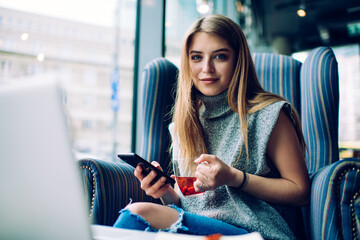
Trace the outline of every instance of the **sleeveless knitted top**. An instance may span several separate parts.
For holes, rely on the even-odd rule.
[[[219,95],[213,96],[197,95],[204,104],[200,110],[200,121],[202,125],[204,133],[205,143],[209,154],[215,155],[225,163],[233,166],[238,169],[245,169],[246,173],[267,177],[279,178],[279,173],[266,158],[266,149],[269,138],[278,118],[279,114],[282,109],[290,116],[291,111],[291,107],[289,103],[283,101],[275,102],[256,112],[248,115],[248,129],[249,161],[246,165],[246,154],[245,147],[243,147],[239,161],[237,161],[240,150],[240,142],[241,138],[240,129],[240,123],[238,114],[229,107],[227,100],[227,90]],[[206,191],[203,195],[195,197],[186,197],[180,196],[181,207],[186,211],[220,220],[238,227],[244,228],[251,232],[255,231],[260,233],[265,239],[296,239],[292,231],[295,208],[293,207],[272,204],[256,198],[238,189],[226,186],[222,186],[212,191]],[[173,149],[173,159],[176,159],[179,154],[178,144],[173,134],[174,123],[170,123],[169,129],[174,142]]]

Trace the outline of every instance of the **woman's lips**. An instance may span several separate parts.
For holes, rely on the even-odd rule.
[[[209,83],[214,82],[218,80],[218,78],[204,78],[202,79],[199,80],[206,83]]]

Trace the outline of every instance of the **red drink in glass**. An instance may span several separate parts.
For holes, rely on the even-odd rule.
[[[196,180],[196,177],[176,177],[177,183],[183,195],[186,196],[195,195],[204,193],[204,191],[198,192],[195,191],[193,184]]]

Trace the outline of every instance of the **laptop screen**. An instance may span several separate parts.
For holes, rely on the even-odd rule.
[[[0,86],[0,112],[1,116],[0,133],[0,187],[1,191],[0,204],[0,239],[91,239],[87,207],[83,197],[82,189],[77,165],[72,154],[72,149],[61,93],[61,89],[56,81],[51,80],[41,81],[20,81],[10,85]]]

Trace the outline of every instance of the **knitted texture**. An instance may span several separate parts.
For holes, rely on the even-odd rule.
[[[238,114],[231,110],[227,102],[227,91],[215,96],[199,96],[203,103],[203,106],[200,112],[200,119],[204,132],[204,136],[207,147],[208,153],[216,156],[228,165],[232,165],[238,169],[245,169],[246,173],[267,177],[279,177],[278,172],[267,163],[266,156],[266,149],[269,138],[278,118],[281,109],[284,109],[288,116],[291,110],[289,103],[283,101],[274,103],[248,116],[249,163],[246,163],[246,152],[244,146],[239,161],[237,161],[240,150],[240,142],[241,138],[239,117]],[[289,207],[275,206],[251,196],[237,189],[226,186],[222,186],[212,191],[206,191],[205,194],[197,197],[185,197],[181,196],[181,207],[187,211],[221,220],[238,227],[244,228],[251,232],[255,231],[259,232],[265,239],[296,239],[288,223],[287,216],[293,213],[293,209]],[[174,160],[178,156],[179,151],[175,140],[173,153]],[[173,129],[173,122],[169,127],[174,142]]]

